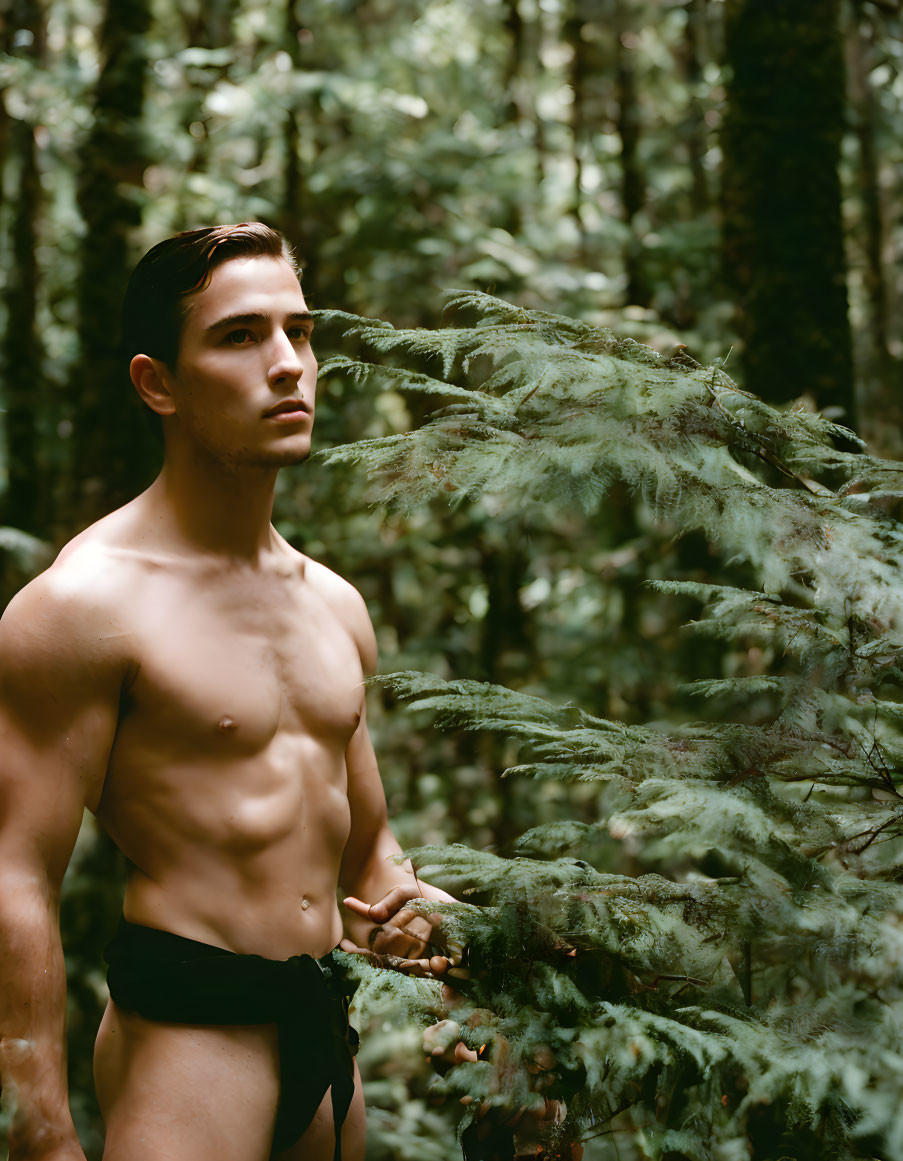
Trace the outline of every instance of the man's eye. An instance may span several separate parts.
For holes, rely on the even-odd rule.
[[[293,326],[286,329],[286,334],[292,341],[305,342],[309,340],[309,334],[304,326]]]
[[[239,346],[244,345],[253,338],[252,332],[246,328],[238,328],[227,335],[226,340],[229,345]]]

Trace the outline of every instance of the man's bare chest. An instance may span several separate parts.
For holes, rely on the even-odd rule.
[[[305,735],[329,747],[344,749],[359,720],[363,695],[363,675],[358,651],[350,632],[330,604],[308,586],[265,581],[255,583],[160,584],[147,606],[135,613],[135,670],[121,707],[121,731],[159,738],[161,745],[225,754],[259,753],[278,735]]]

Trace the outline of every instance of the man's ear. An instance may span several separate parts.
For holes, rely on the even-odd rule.
[[[130,365],[130,374],[133,385],[144,403],[152,410],[161,416],[175,414],[175,402],[168,386],[170,376],[166,364],[159,360],[143,354],[133,356]]]

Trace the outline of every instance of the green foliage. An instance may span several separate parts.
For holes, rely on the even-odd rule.
[[[737,388],[718,367],[687,366],[685,356],[669,361],[633,341],[617,339],[610,331],[470,293],[453,297],[452,307],[483,310],[478,324],[470,328],[407,332],[361,322],[348,331],[378,355],[409,351],[417,360],[440,364],[446,379],[455,371],[461,381],[449,383],[445,394],[463,400],[438,410],[417,430],[342,446],[320,453],[324,461],[360,464],[378,481],[381,500],[411,506],[435,494],[437,481],[454,501],[488,492],[516,500],[520,506],[545,502],[596,508],[615,478],[642,495],[656,519],[677,521],[683,530],[700,529],[732,558],[752,562],[768,591],[779,589],[797,576],[819,574],[817,600],[837,606],[868,584],[858,572],[864,565],[892,605],[896,571],[888,556],[900,543],[898,530],[864,514],[863,488],[892,492],[900,480],[900,465],[838,450],[831,437],[852,435],[821,417],[798,411],[778,411]],[[395,373],[388,378],[394,389],[442,394],[442,381]],[[809,478],[834,478],[841,485],[835,492]],[[753,469],[762,461],[774,470],[756,475]],[[348,374],[348,359],[331,365]],[[355,377],[367,373],[367,363],[354,367]],[[780,487],[782,477],[796,482],[797,488]],[[882,601],[869,610],[880,616]]]
[[[417,431],[328,450],[321,457],[366,466],[382,499],[410,505],[440,491],[457,503],[490,493],[530,515],[540,503],[598,505],[606,488],[621,479],[680,534],[698,529],[760,584],[758,588],[703,581],[652,581],[654,590],[692,598],[704,608],[691,630],[774,658],[772,671],[685,682],[685,690],[724,710],[709,720],[629,725],[493,684],[403,671],[377,680],[445,728],[500,732],[509,742],[508,776],[606,784],[608,812],[595,819],[535,826],[514,845],[511,858],[461,845],[418,847],[409,852],[421,874],[481,906],[449,909],[450,934],[468,943],[470,976],[449,1006],[469,1047],[492,1044],[489,1058],[451,1068],[440,1091],[511,1111],[539,1090],[568,1104],[555,1142],[580,1139],[630,1108],[649,1156],[660,1158],[679,1142],[682,1155],[699,1159],[757,1137],[764,1121],[801,1153],[817,1145],[821,1156],[903,1156],[897,1105],[903,1062],[899,1049],[901,766],[901,527],[865,489],[895,492],[900,466],[836,447],[849,433],[816,415],[774,408],[738,390],[719,368],[686,366],[581,323],[468,294],[454,306],[482,312],[473,326],[410,333],[348,320],[352,338],[376,353],[442,367],[442,381],[394,367],[384,379],[393,389],[469,398],[431,410]],[[592,833],[602,829],[669,872],[619,875],[592,864]],[[367,373],[345,360],[335,373]]]

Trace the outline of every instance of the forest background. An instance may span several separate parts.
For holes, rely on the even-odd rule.
[[[147,246],[179,229],[258,218],[281,228],[302,257],[306,297],[313,307],[388,320],[397,328],[438,328],[449,289],[482,290],[528,309],[554,312],[650,345],[671,365],[719,365],[756,396],[786,410],[821,413],[857,431],[874,457],[900,458],[903,199],[897,179],[903,162],[903,19],[894,0],[546,0],[5,0],[0,6],[0,244],[3,250],[0,320],[3,491],[0,560],[4,602],[78,530],[150,481],[160,454],[133,401],[112,341],[127,272]],[[624,723],[680,723],[701,712],[675,685],[695,678],[762,673],[769,662],[760,644],[687,639],[680,629],[699,603],[642,587],[644,579],[685,577],[722,583],[741,575],[705,535],[680,535],[625,484],[613,483],[602,504],[529,513],[497,494],[390,505],[354,461],[338,457],[282,474],[275,523],[293,544],[347,576],[365,595],[378,632],[383,672],[413,670],[501,685]],[[608,810],[599,784],[502,778],[519,757],[516,742],[484,731],[437,733],[428,716],[412,717],[384,690],[372,693],[374,738],[400,842],[513,854],[524,831],[570,819],[599,820]],[[453,1158],[457,1102],[431,1098],[418,1027],[373,988],[361,1061],[369,1084],[371,1158]],[[105,994],[99,954],[118,912],[123,868],[87,821],[68,877],[63,919],[68,951],[73,1106],[90,1161],[99,1156],[102,1137],[90,1082],[90,1044]],[[430,399],[335,368],[321,383],[315,436],[319,448],[398,435],[424,423]],[[624,828],[597,831],[593,865],[628,876],[653,871],[678,880],[686,872]],[[638,1118],[625,1108],[587,1149],[595,1157],[684,1156],[650,1149]],[[317,334],[317,355],[359,355],[363,341],[338,314],[325,314]],[[425,355],[407,362],[421,374],[431,366]]]

